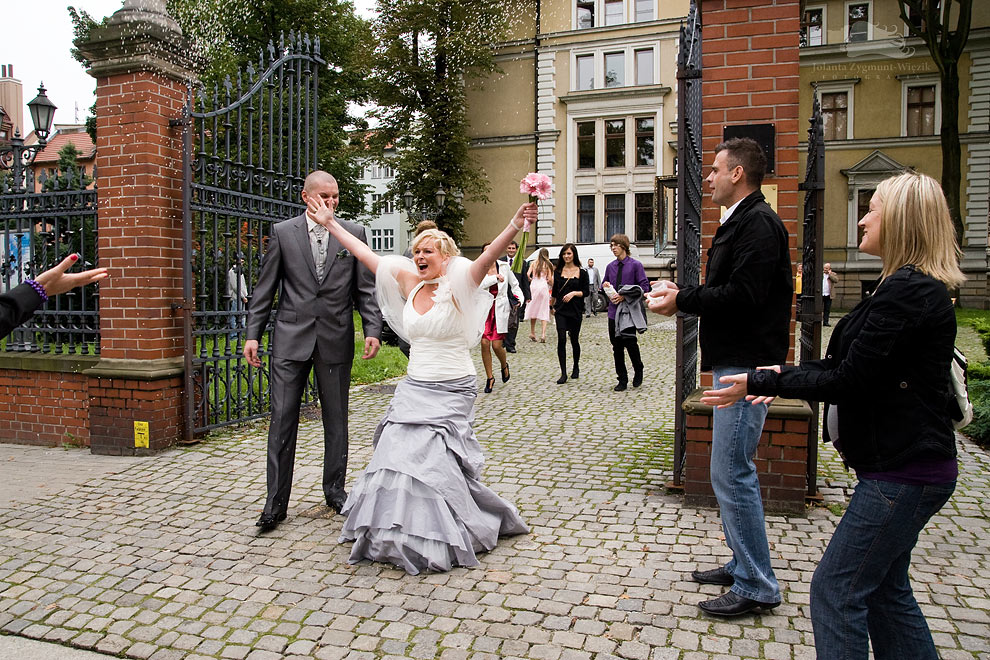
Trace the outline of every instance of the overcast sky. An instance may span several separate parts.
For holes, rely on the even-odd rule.
[[[72,24],[66,7],[70,5],[85,11],[98,20],[113,13],[123,5],[123,0],[43,0],[23,1],[1,0],[4,7],[4,33],[0,41],[0,63],[13,65],[15,77],[23,83],[25,104],[34,98],[39,84],[44,81],[48,96],[58,108],[55,115],[55,123],[72,123],[83,122],[94,99],[95,81],[70,54],[72,35]],[[363,16],[370,17],[375,0],[355,0],[358,11]],[[26,126],[21,129],[25,135],[33,128],[26,106],[23,111]]]

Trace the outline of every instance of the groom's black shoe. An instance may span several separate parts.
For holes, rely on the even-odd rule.
[[[724,566],[717,568],[703,571],[699,570],[692,571],[691,575],[691,579],[696,582],[704,584],[709,584],[731,586],[734,582],[734,576],[726,570]]]
[[[287,514],[285,512],[278,514],[262,514],[258,521],[256,522],[256,526],[260,528],[260,532],[265,533],[273,530],[277,527],[279,523],[283,521],[287,518]]]
[[[769,611],[779,606],[781,602],[767,603],[750,599],[730,591],[715,599],[701,602],[697,605],[707,614],[726,617],[739,616],[757,610]]]
[[[342,491],[331,494],[327,500],[327,505],[337,513],[340,514],[347,498],[347,492]]]

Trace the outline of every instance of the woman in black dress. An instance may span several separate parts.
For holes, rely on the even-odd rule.
[[[553,302],[557,332],[557,351],[561,374],[556,384],[565,384],[568,378],[566,367],[566,335],[570,335],[573,358],[573,367],[570,378],[579,378],[579,361],[580,355],[579,334],[583,318],[584,300],[589,294],[589,280],[587,271],[582,269],[575,244],[567,243],[561,249],[554,275],[551,295]]]

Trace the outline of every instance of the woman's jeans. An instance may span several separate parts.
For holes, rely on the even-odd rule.
[[[710,470],[712,484],[719,506],[726,542],[734,556],[724,568],[735,577],[731,591],[741,596],[764,603],[777,603],[781,600],[778,584],[771,565],[759,480],[753,459],[756,453],[768,408],[765,404],[754,405],[743,398],[728,408],[716,408],[713,413],[713,434]],[[746,368],[726,366],[713,368],[714,385],[717,390],[728,386],[718,382],[721,376],[747,372]]]
[[[811,586],[811,614],[818,660],[866,660],[871,642],[876,660],[937,660],[938,656],[926,621],[911,590],[908,575],[911,553],[917,542],[919,533],[933,515],[947,502],[955,487],[955,482],[928,486],[908,485],[863,478],[858,485],[814,575]]]

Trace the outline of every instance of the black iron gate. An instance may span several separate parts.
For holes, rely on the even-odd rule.
[[[678,127],[677,240],[677,268],[676,281],[683,285],[697,285],[700,281],[701,214],[702,194],[702,50],[700,13],[696,3],[691,2],[687,24],[681,27],[677,74],[678,86]],[[698,360],[698,317],[680,312],[677,314],[675,404],[675,431],[673,481],[674,486],[681,486],[686,449],[686,416],[681,405],[696,387]]]
[[[97,193],[95,188],[86,188],[93,180],[80,172],[69,171],[49,177],[43,174],[38,177],[37,186],[31,171],[10,167],[10,163],[0,163],[0,291],[6,291],[50,268],[72,253],[81,254],[81,269],[95,267],[97,259]],[[39,352],[54,354],[95,355],[100,352],[98,286],[88,286],[53,297],[28,320],[3,340],[2,350]]]
[[[186,430],[185,441],[208,430],[265,416],[270,408],[268,360],[271,338],[267,329],[261,343],[262,369],[249,368],[242,354],[247,313],[243,299],[251,294],[273,223],[299,214],[303,210],[300,195],[305,177],[317,165],[317,111],[319,68],[324,65],[318,40],[292,33],[259,57],[259,69],[250,64],[244,73],[211,91],[190,89],[185,112],[184,152],[183,237],[187,269],[184,280]],[[311,388],[307,398],[312,400],[315,389]]]
[[[798,294],[798,306],[797,321],[800,325],[800,361],[820,359],[821,352],[822,316],[823,257],[819,248],[823,243],[824,163],[825,156],[822,118],[819,100],[816,90],[812,116],[809,121],[806,178],[798,189],[806,191],[803,221],[802,289]],[[811,401],[812,413],[808,437],[807,478],[808,496],[814,496],[817,492],[817,461],[819,414],[819,404]]]

